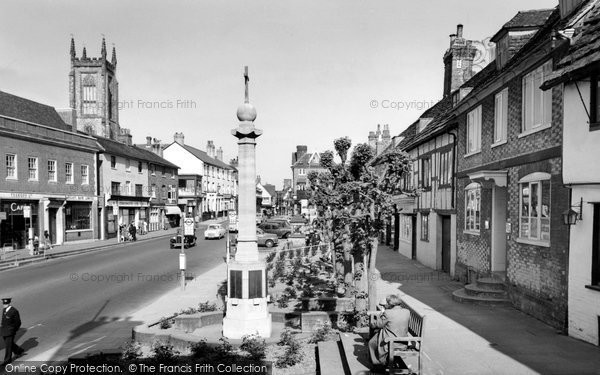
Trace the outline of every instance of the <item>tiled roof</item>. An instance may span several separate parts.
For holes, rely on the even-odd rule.
[[[205,163],[211,165],[230,170],[234,170],[236,169],[220,160],[211,157],[203,151],[191,146],[183,144],[184,145],[179,145]],[[165,147],[169,147],[178,142],[174,142]]]
[[[542,26],[547,20],[554,10],[555,9],[539,9],[535,10],[519,11],[513,18],[503,25],[503,27],[490,39],[494,41],[506,30],[513,29],[528,29]]]
[[[572,42],[569,48],[567,55],[558,62],[557,68],[548,78],[542,87],[548,88],[565,81],[577,78],[586,72],[590,68],[600,69],[600,1],[595,1],[583,21],[581,26],[573,36]]]
[[[178,169],[178,166],[164,159],[152,152],[135,146],[130,146],[120,142],[101,137],[95,137],[100,146],[103,148],[105,153],[122,156],[133,159],[150,162],[157,165],[167,166],[168,167]]]
[[[293,168],[298,167],[315,167],[320,168],[321,166],[319,162],[312,161],[309,165],[309,162],[315,153],[306,153],[292,165]],[[320,157],[323,154],[319,154]]]
[[[273,197],[275,197],[277,194],[276,190],[274,185],[269,184],[265,184],[264,186],[263,184],[264,189]]]
[[[73,128],[65,123],[53,107],[0,91],[0,116],[9,117],[33,123],[71,132]]]

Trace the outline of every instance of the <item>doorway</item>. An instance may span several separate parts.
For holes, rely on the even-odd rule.
[[[55,208],[50,208],[48,209],[49,217],[49,240],[52,245],[56,244],[57,224],[56,215],[57,217],[57,209]]]
[[[451,218],[448,216],[441,216],[442,222],[442,241],[441,245],[442,257],[442,271],[448,273],[450,272],[451,254]]]
[[[412,214],[411,219],[411,224],[412,228],[411,235],[411,258],[414,260],[418,259],[417,258],[417,216]]]
[[[506,222],[507,212],[507,188],[494,185],[492,191],[492,207],[491,230],[492,243],[491,244],[491,272],[503,273],[506,272]]]

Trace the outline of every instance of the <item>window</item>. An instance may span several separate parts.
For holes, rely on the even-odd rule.
[[[470,183],[465,189],[465,231],[472,232],[479,232],[480,228],[481,206],[481,185],[477,183]]]
[[[421,214],[421,241],[428,241],[429,227],[429,214]]]
[[[118,182],[111,182],[111,194],[114,195],[120,195],[120,183]]]
[[[112,169],[116,169],[116,157],[114,156],[109,157],[111,158],[111,167]]]
[[[600,128],[600,81],[597,75],[593,75],[590,80],[591,84],[590,97],[590,124],[593,128],[598,129]]]
[[[156,185],[154,184],[152,184],[151,189],[151,198],[155,199],[156,197]]]
[[[72,184],[74,183],[73,168],[73,163],[65,163],[65,180],[67,184]]]
[[[505,65],[508,59],[509,55],[508,53],[509,45],[508,41],[509,37],[510,36],[506,35],[498,42],[498,45],[496,51],[497,66],[498,70],[501,70]]]
[[[441,186],[446,185],[450,185],[452,181],[452,155],[451,150],[440,153],[440,170],[439,183]]]
[[[482,109],[481,105],[475,109],[467,114],[467,154],[477,153],[481,151],[481,127]]]
[[[130,181],[126,181],[125,186],[126,191],[126,195],[131,195],[132,193],[131,187],[131,183]]]
[[[430,167],[431,163],[431,159],[428,157],[429,158],[425,158],[421,159],[422,168],[421,169],[421,177],[422,187],[425,188],[430,188],[431,186],[431,172]]]
[[[176,190],[174,186],[170,184],[168,192],[167,199],[172,200],[173,200],[177,197],[175,197],[175,192]]]
[[[87,165],[82,165],[81,167],[81,171],[82,185],[86,185],[89,184],[89,166]]]
[[[529,132],[546,127],[550,126],[551,122],[552,100],[552,90],[541,91],[540,87],[545,78],[552,70],[552,61],[548,61],[533,71],[524,76],[522,82],[522,91],[523,95],[522,104],[523,108],[522,115],[522,132]]]
[[[161,171],[162,177],[165,177],[165,167],[163,166],[161,166]]]
[[[90,204],[80,203],[72,203],[66,207],[66,230],[91,229],[90,224],[90,217],[91,209]]]
[[[28,180],[31,181],[37,181],[38,179],[38,158],[36,157],[28,157],[28,176],[29,176]]]
[[[135,187],[135,196],[138,197],[142,197],[143,195],[143,185],[141,184],[136,184]]]
[[[304,168],[300,168],[298,171],[298,174],[301,175],[306,175],[306,170]]]
[[[167,189],[166,185],[162,185],[161,190],[161,195],[162,199],[166,199],[167,197]]]
[[[526,176],[519,181],[520,197],[519,228],[519,239],[530,240],[549,243],[550,239],[550,174],[538,172]]]
[[[131,161],[130,159],[126,159],[126,172],[131,172]]]
[[[96,84],[96,80],[92,74],[86,74],[82,76],[83,102],[83,114],[97,114]]]
[[[6,166],[7,174],[6,178],[9,179],[17,179],[17,158],[15,154],[6,154]]]
[[[507,126],[508,104],[508,89],[506,88],[495,95],[495,106],[494,129],[494,139],[493,143],[496,144],[507,140]]]
[[[57,182],[56,164],[57,164],[56,160],[48,160],[48,181],[51,182]]]
[[[138,163],[138,173],[142,173],[143,168],[143,164],[140,160]]]

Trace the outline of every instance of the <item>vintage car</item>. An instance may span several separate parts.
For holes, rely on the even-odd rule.
[[[178,234],[177,235],[172,237],[170,240],[170,248],[173,249],[173,248],[180,249],[181,247],[181,236],[182,235]],[[196,240],[197,240],[196,236],[192,235],[186,235],[185,237],[184,248],[188,248],[196,245]]]
[[[207,239],[220,239],[224,237],[226,233],[226,229],[220,224],[209,224],[207,228],[204,233],[204,238]]]
[[[265,232],[259,228],[258,227],[256,231],[257,235],[257,242],[258,246],[266,246],[264,247],[270,248],[278,244],[278,237],[276,234],[268,233]]]

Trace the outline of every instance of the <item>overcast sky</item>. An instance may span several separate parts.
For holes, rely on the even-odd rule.
[[[298,145],[306,145],[311,152],[333,149],[334,138],[349,136],[354,144],[366,142],[368,133],[380,124],[389,124],[392,135],[397,135],[418,117],[420,113],[442,97],[443,55],[458,23],[464,24],[464,37],[475,40],[486,40],[520,10],[554,8],[558,0],[457,1],[342,0],[334,1],[129,1],[117,0],[87,1],[39,1],[3,0],[0,4],[0,90],[63,109],[69,106],[68,83],[70,34],[75,37],[77,56],[86,45],[88,57],[99,57],[102,34],[106,37],[109,57],[113,43],[117,48],[120,113],[120,126],[131,129],[134,142],[143,143],[148,135],[170,143],[175,132],[184,132],[186,143],[204,150],[209,139],[223,149],[226,161],[237,155],[237,143],[229,131],[237,126],[236,109],[244,99],[243,66],[248,64],[250,75],[250,100],[257,109],[256,126],[264,131],[257,144],[257,172],[264,181],[281,189],[283,178],[291,178],[291,154]],[[393,101],[402,109],[382,108],[392,106]]]

